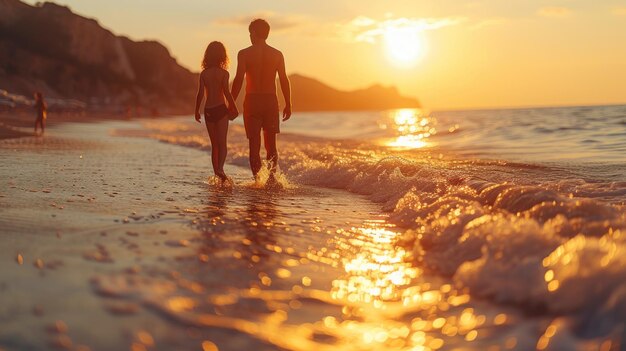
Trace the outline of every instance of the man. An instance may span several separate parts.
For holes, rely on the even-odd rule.
[[[269,23],[262,19],[255,19],[250,23],[249,28],[251,46],[242,50],[238,54],[238,62],[236,75],[233,82],[232,95],[236,99],[242,87],[244,75],[246,79],[246,91],[243,114],[246,133],[249,143],[249,157],[252,173],[256,177],[262,166],[260,155],[261,139],[262,130],[267,159],[273,173],[276,169],[278,161],[276,145],[276,134],[280,132],[280,121],[278,101],[275,80],[278,73],[281,88],[286,104],[283,111],[283,121],[287,121],[291,115],[291,98],[290,83],[286,74],[283,54],[266,43],[270,29]]]

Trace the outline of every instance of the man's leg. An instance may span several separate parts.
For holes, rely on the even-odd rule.
[[[272,131],[264,131],[264,142],[266,153],[266,158],[271,167],[270,169],[272,173],[276,171],[277,166],[278,162],[278,157],[276,143],[276,133]]]
[[[255,132],[257,133],[252,133],[248,136],[249,140],[249,160],[252,173],[256,177],[262,166],[261,161],[260,155],[261,139],[260,132]]]

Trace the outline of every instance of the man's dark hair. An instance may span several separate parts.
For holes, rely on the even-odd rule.
[[[260,38],[265,39],[267,39],[269,35],[270,27],[270,26],[268,22],[262,19],[255,19],[250,23],[249,27],[249,31],[250,33],[255,35]]]

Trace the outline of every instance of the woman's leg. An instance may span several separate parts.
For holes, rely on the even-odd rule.
[[[227,154],[227,137],[229,120],[226,116],[216,123],[217,127],[217,137],[218,151],[219,149],[218,156],[219,170],[225,178],[224,166]]]
[[[215,174],[218,175],[219,173],[219,148],[217,138],[217,123],[210,122],[206,122],[206,125],[210,140],[211,144],[212,162],[213,169]]]

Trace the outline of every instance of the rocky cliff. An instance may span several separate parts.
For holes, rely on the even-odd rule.
[[[42,90],[48,97],[80,99],[92,106],[117,106],[121,108],[128,106],[156,107],[163,113],[191,113],[196,86],[197,75],[178,64],[163,45],[154,41],[135,42],[125,37],[119,36],[100,26],[97,21],[74,14],[69,8],[47,2],[37,6],[31,6],[16,0],[0,0],[0,88],[30,96],[34,90]]]

